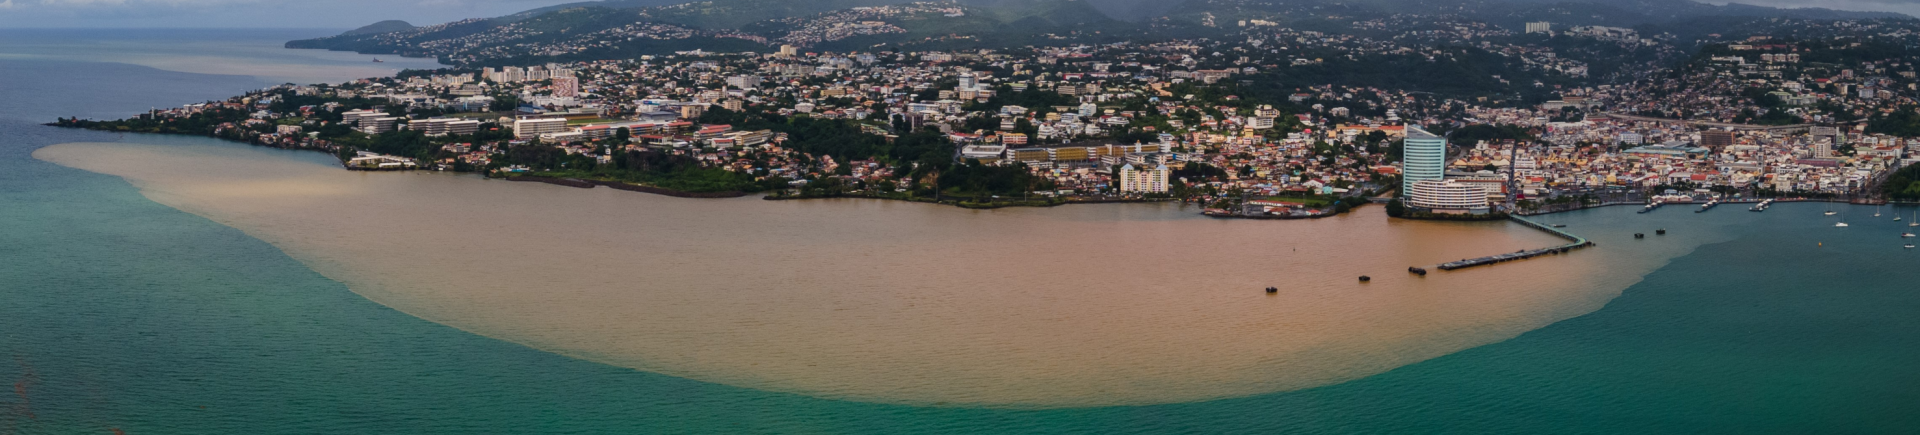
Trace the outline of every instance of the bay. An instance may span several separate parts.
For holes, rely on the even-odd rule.
[[[31,152],[56,143],[125,141],[125,137],[31,125],[85,109],[106,116],[221,97],[271,80],[182,74],[101,62],[29,63],[10,58],[0,67],[74,79],[0,88],[9,93],[0,110],[0,245],[0,364],[0,377],[16,387],[0,399],[0,433],[262,433],[590,433],[623,432],[690,433],[1007,432],[1044,433],[1290,432],[1295,433],[1700,433],[1902,433],[1916,426],[1920,325],[1914,320],[1918,256],[1899,247],[1897,223],[1854,220],[1848,229],[1834,229],[1816,204],[1782,204],[1763,214],[1725,208],[1701,215],[1673,209],[1640,216],[1623,207],[1550,216],[1609,249],[1667,249],[1698,242],[1594,311],[1499,341],[1330,386],[1234,398],[1153,405],[1023,409],[918,406],[829,399],[691,380],[577,359],[454,329],[373,303],[266,242],[230,227],[150,201],[125,180],[33,160]],[[1629,234],[1664,227],[1671,235],[1634,241]],[[1495,266],[1526,271],[1533,261]]]

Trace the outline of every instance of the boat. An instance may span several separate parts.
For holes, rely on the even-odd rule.
[[[1850,226],[1846,223],[1844,222],[1840,222],[1835,224],[1835,227],[1846,227]]]
[[[1265,289],[1266,293],[1277,293],[1277,287],[1268,287]]]
[[[1666,234],[1666,230],[1662,229],[1657,229],[1656,231],[1656,235],[1662,235]]]
[[[372,62],[377,63],[383,63],[383,61],[377,58],[373,58]]]
[[[1428,272],[1423,268],[1413,267],[1409,267],[1409,273],[1413,273],[1418,275],[1425,276]]]
[[[1360,282],[1369,282],[1371,278],[1368,276],[1363,275],[1358,278]]]
[[[1920,210],[1916,210],[1915,217],[1912,222],[1907,225],[1910,227],[1920,227]]]
[[[1829,210],[1823,213],[1827,216],[1832,216],[1837,214],[1837,212],[1831,210]]]
[[[1702,205],[1701,208],[1694,212],[1699,213],[1705,212],[1710,210],[1719,204],[1718,199],[1713,199],[1708,202]]]
[[[1564,224],[1555,224],[1551,226],[1555,228],[1564,228],[1567,226]]]
[[[1900,236],[1903,238],[1913,238],[1917,236],[1915,234],[1911,232],[1906,232],[1908,233],[1904,233]]]

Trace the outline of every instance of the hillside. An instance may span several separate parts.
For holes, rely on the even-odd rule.
[[[1717,32],[1738,33],[1755,18],[1843,19],[1910,18],[1899,14],[1818,9],[1780,9],[1739,4],[1713,5],[1688,1],[1629,0],[1617,1],[1481,0],[971,0],[910,3],[902,0],[713,0],[668,4],[674,0],[611,0],[558,5],[495,18],[478,18],[418,28],[403,22],[383,22],[337,36],[288,42],[288,48],[311,48],[437,58],[456,65],[497,65],[548,61],[622,58],[700,49],[714,52],[773,51],[783,44],[818,50],[847,51],[885,46],[900,49],[1008,48],[1047,43],[1096,43],[1163,38],[1227,37],[1252,21],[1303,30],[1364,35],[1398,30],[1364,27],[1359,22],[1386,20],[1423,27],[1420,17],[1476,22],[1512,30],[1534,21],[1549,21],[1559,28],[1584,25],[1627,27],[1694,38]]]
[[[387,33],[412,30],[418,28],[405,21],[397,20],[382,21],[342,33],[343,36],[364,35]]]

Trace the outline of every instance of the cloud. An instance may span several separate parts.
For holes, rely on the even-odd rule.
[[[1751,5],[1781,8],[1819,8],[1852,11],[1871,11],[1894,12],[1920,16],[1920,0],[1738,0],[1731,2]],[[1709,1],[1708,3],[1719,5],[1727,4],[1727,1]]]
[[[0,27],[31,28],[67,27],[141,27],[156,28],[179,27],[295,27],[348,29],[383,20],[398,19],[421,24],[446,22],[460,19],[499,16],[539,7],[579,0],[164,0],[0,0]]]

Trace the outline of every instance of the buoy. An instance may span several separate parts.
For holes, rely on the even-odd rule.
[[[1364,282],[1368,282],[1370,281],[1370,277],[1364,275],[1359,277],[1359,281]]]

